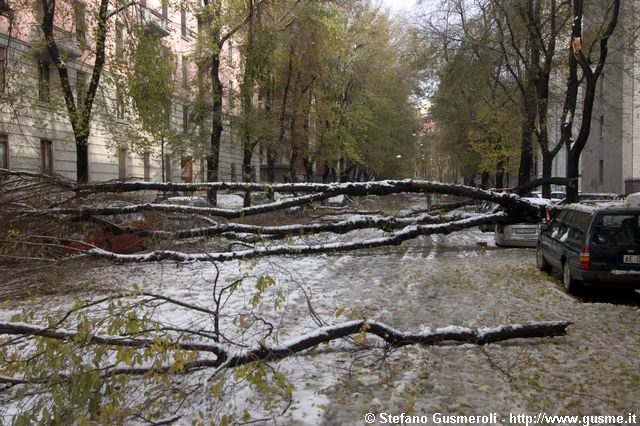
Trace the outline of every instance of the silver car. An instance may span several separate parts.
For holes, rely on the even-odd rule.
[[[506,225],[496,225],[494,233],[496,246],[521,247],[530,247],[535,248],[537,245],[539,233],[538,223],[516,223],[518,224]],[[551,200],[548,200],[536,197],[529,197],[524,199],[535,204],[544,206],[549,204]]]
[[[538,224],[518,223],[520,224],[506,225],[495,225],[495,242],[496,246],[524,247],[531,247],[536,248],[539,234]]]

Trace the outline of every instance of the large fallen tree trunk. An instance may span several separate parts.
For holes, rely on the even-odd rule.
[[[431,181],[407,180],[388,180],[390,181],[337,183],[331,184],[309,183],[266,184],[221,182],[192,184],[188,183],[131,182],[113,182],[79,186],[72,188],[75,192],[84,194],[134,192],[139,191],[193,192],[214,190],[245,191],[244,190],[289,193],[298,193],[302,192],[310,194],[252,207],[237,209],[224,209],[156,204],[148,204],[92,208],[68,208],[46,209],[48,214],[99,215],[122,214],[153,210],[167,212],[206,214],[228,218],[235,218],[281,210],[325,200],[339,195],[358,196],[376,195],[381,196],[402,193],[421,193],[450,195],[478,200],[494,202],[502,206],[513,215],[523,217],[539,215],[540,208],[511,193],[490,191],[464,185],[448,184]],[[15,214],[46,214],[41,210],[17,210]],[[50,184],[58,186],[58,180],[52,180]],[[69,189],[68,182],[61,187]],[[547,182],[541,179],[540,184]]]
[[[204,358],[185,363],[177,370],[171,365],[157,365],[153,367],[124,368],[114,366],[101,368],[101,377],[108,378],[116,374],[142,375],[152,371],[166,373],[180,374],[204,368],[224,369],[237,367],[254,362],[279,360],[322,344],[353,335],[365,334],[375,336],[391,347],[396,347],[417,344],[427,346],[451,344],[467,344],[485,345],[513,339],[564,336],[570,323],[560,321],[504,325],[491,328],[472,328],[452,326],[419,333],[408,333],[400,331],[381,322],[368,320],[356,320],[340,324],[318,328],[312,332],[275,344],[262,343],[254,347],[242,350],[215,342],[206,343],[184,342],[184,337],[173,340],[163,340],[161,344],[165,348],[172,350],[183,350],[215,354],[216,358]],[[124,337],[87,334],[64,329],[44,327],[21,323],[0,322],[0,335],[44,338],[95,345],[100,345],[116,347],[147,348],[159,345],[157,338]],[[49,383],[53,380],[70,380],[73,376],[66,374],[55,376],[29,377],[31,378],[0,376],[0,383],[10,384]]]
[[[10,185],[16,189],[27,187],[35,182],[49,182],[54,188],[73,193],[56,207],[40,208],[41,203],[5,203],[1,209],[9,220],[36,221],[50,219],[59,222],[90,222],[115,235],[128,234],[140,237],[158,237],[164,240],[204,239],[219,236],[229,239],[258,244],[238,251],[187,253],[176,250],[154,250],[146,254],[124,255],[114,253],[123,251],[117,243],[114,247],[89,238],[77,243],[68,235],[56,235],[63,243],[60,251],[85,252],[93,256],[123,262],[150,262],[170,259],[178,261],[221,261],[271,255],[310,254],[354,250],[396,245],[421,235],[443,234],[484,224],[506,224],[521,221],[534,222],[541,218],[544,206],[513,194],[483,190],[467,186],[415,180],[326,184],[274,184],[230,183],[182,184],[146,182],[117,182],[69,187],[68,183],[60,179],[47,180],[39,175],[19,173],[13,175],[0,171],[11,179],[19,179],[21,183],[14,182]],[[501,205],[504,212],[497,215],[487,214],[473,217],[424,215],[417,214],[404,217],[378,217],[357,215],[347,219],[325,223],[297,224],[277,227],[223,222],[230,220],[302,207],[337,195],[358,196],[382,196],[398,193],[433,193],[453,195],[466,199],[459,205],[468,205],[469,199],[489,201]],[[157,190],[176,191],[248,189],[284,192],[305,192],[306,194],[255,206],[236,209],[153,203],[127,204],[125,199],[105,205],[103,196],[98,202],[85,198],[89,193],[124,192]],[[108,217],[126,215],[149,212],[161,215],[197,216],[211,225],[186,229],[136,229],[112,222]],[[344,243],[309,244],[298,240],[283,245],[264,245],[270,240],[330,233],[340,234],[369,228],[383,230],[388,234],[377,238],[357,239]],[[12,237],[11,243],[29,246],[43,242],[39,235],[35,240],[27,236]],[[49,248],[56,244],[54,240],[48,240]],[[90,248],[94,242],[101,247]],[[137,249],[143,245],[136,241]],[[212,220],[220,217],[222,221]]]

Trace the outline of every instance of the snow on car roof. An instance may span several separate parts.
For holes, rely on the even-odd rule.
[[[612,200],[610,201],[589,201],[577,203],[569,204],[564,207],[569,208],[575,210],[590,213],[597,211],[595,210],[608,209],[623,208],[624,206],[621,200]]]
[[[543,206],[549,205],[551,201],[550,199],[541,198],[535,197],[523,197],[522,199],[527,201],[531,203],[532,204]]]
[[[625,203],[624,202],[625,207],[640,207],[640,192],[636,193],[631,194],[626,198]]]

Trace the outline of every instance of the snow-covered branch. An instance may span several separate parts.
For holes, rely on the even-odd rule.
[[[310,245],[276,245],[236,251],[205,253],[187,253],[176,251],[158,250],[144,254],[119,254],[98,248],[94,248],[85,252],[95,257],[109,259],[118,262],[153,262],[165,260],[172,260],[185,262],[204,261],[208,262],[215,261],[221,262],[237,259],[247,259],[265,256],[282,255],[299,255],[338,252],[398,245],[405,241],[413,239],[421,235],[445,234],[479,225],[485,223],[508,221],[510,216],[503,212],[491,214],[482,215],[441,224],[419,225],[411,225],[382,237],[359,241],[339,242]]]
[[[384,323],[371,320],[355,320],[340,324],[322,327],[297,337],[275,344],[260,344],[247,349],[238,351],[230,346],[216,343],[207,344],[186,342],[177,342],[162,343],[166,348],[213,353],[217,355],[215,359],[205,358],[187,362],[178,370],[173,370],[174,373],[183,373],[204,368],[215,368],[219,370],[236,367],[253,362],[278,360],[312,348],[318,345],[354,335],[363,334],[376,336],[390,346],[395,347],[410,345],[420,345],[429,346],[451,344],[470,344],[483,345],[521,338],[532,338],[553,337],[565,335],[569,322],[558,321],[523,324],[502,325],[491,328],[472,328],[452,326],[432,330],[428,329],[418,333],[408,333],[400,331]],[[30,337],[42,337],[59,340],[81,342],[86,344],[140,348],[159,344],[157,339],[136,339],[97,335],[82,335],[76,331],[57,329],[21,323],[1,322],[0,327],[0,334]],[[101,373],[102,377],[112,377],[119,374],[142,375],[150,372],[171,373],[171,365],[155,366],[149,367],[105,367]],[[30,384],[51,382],[52,376],[28,378],[0,376],[0,383],[13,384]],[[56,380],[67,380],[71,378],[70,374],[62,373],[55,377]]]
[[[149,230],[130,227],[121,227],[109,223],[104,226],[111,230],[115,230],[119,233],[130,233],[145,236],[150,236],[163,238],[180,239],[207,237],[221,235],[225,236],[231,233],[275,237],[306,236],[321,233],[327,233],[342,234],[361,229],[379,229],[388,231],[401,228],[415,224],[427,224],[444,223],[479,216],[475,214],[463,214],[446,217],[425,213],[414,216],[404,217],[388,217],[369,215],[357,216],[347,220],[333,222],[274,226],[263,226],[235,223],[216,223],[211,226],[201,227],[175,231]]]
[[[552,337],[565,335],[569,322],[556,321],[552,322],[543,322],[521,325],[502,325],[492,328],[482,328],[478,329],[455,326],[440,328],[433,331],[429,329],[419,333],[405,333],[378,321],[364,320],[356,320],[337,325],[323,327],[305,335],[289,340],[277,345],[261,345],[237,354],[228,358],[222,367],[233,367],[260,360],[277,360],[311,348],[320,344],[353,335],[363,333],[369,334],[379,337],[388,345],[397,347],[416,344],[430,346],[453,343],[462,344],[466,343],[482,345],[520,338]]]
[[[355,191],[349,190],[347,186],[327,192],[321,192],[277,201],[265,204],[237,209],[227,209],[211,207],[199,207],[180,205],[147,203],[121,206],[36,209],[15,209],[12,213],[22,215],[69,215],[86,218],[97,215],[109,215],[138,213],[148,211],[154,211],[166,213],[175,213],[209,215],[230,219],[234,219],[297,207],[328,199],[336,195],[368,195],[364,188],[359,188]],[[501,205],[513,215],[520,217],[534,217],[540,213],[540,205],[532,203],[514,194],[499,193],[467,187],[460,187],[472,190],[472,193],[461,192],[461,195],[474,196],[481,200],[489,200]],[[381,193],[373,195],[385,195],[404,191],[403,190],[391,191],[386,194]]]
[[[159,345],[158,341],[154,339],[136,338],[87,334],[85,335],[77,331],[63,329],[38,326],[24,323],[0,322],[0,335],[36,336],[59,340],[70,340],[79,339],[86,343],[99,345],[116,346],[136,348],[150,347],[152,345]],[[166,341],[161,344],[169,348],[202,352],[208,352],[220,355],[224,353],[224,349],[219,345],[214,342],[209,344],[191,343],[185,343],[177,341]]]

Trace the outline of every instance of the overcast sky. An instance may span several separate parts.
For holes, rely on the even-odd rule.
[[[411,10],[415,5],[415,0],[382,0],[381,3],[384,7],[388,8],[392,11],[400,11]]]

